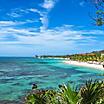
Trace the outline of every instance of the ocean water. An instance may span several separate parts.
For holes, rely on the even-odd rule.
[[[83,67],[79,67],[66,64],[63,61],[65,60],[53,59],[44,59],[28,58],[24,57],[26,58],[6,57],[1,57],[0,60],[0,100],[18,100],[23,96],[30,90],[31,90],[32,84],[35,83],[37,84],[39,88],[46,89],[57,89],[59,84],[67,83],[69,81],[73,86],[78,87],[86,82],[86,80],[92,79],[93,80],[103,80],[104,78],[102,75],[104,72],[104,71],[102,71],[90,68]]]

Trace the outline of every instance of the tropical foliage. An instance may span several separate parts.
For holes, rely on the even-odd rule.
[[[89,61],[95,61],[100,62],[104,61],[104,56],[103,56],[99,53],[89,53],[91,54],[87,53],[85,54],[75,54],[70,56],[71,61],[72,60],[81,61],[86,61],[84,62]]]
[[[99,63],[104,61],[104,50],[100,51],[95,51],[90,53],[78,54],[69,55],[63,56],[39,56],[42,58],[66,58],[76,61],[84,61],[85,62],[90,61],[94,61],[99,62]]]
[[[84,1],[89,1],[93,4],[94,4],[96,10],[95,15],[95,17],[94,15],[92,19],[96,22],[94,23],[98,26],[100,26],[104,25],[104,0],[86,0]]]
[[[59,89],[58,91],[54,90],[43,90],[33,89],[31,93],[26,96],[26,104],[104,104],[104,82],[97,81],[93,82],[91,81],[87,81],[84,87],[83,85],[78,91],[74,90],[73,91],[69,84],[67,85],[59,85]]]

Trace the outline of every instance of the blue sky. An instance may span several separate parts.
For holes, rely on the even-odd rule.
[[[38,55],[65,55],[69,54],[78,53],[89,52],[95,50],[100,50],[104,49],[104,41],[103,43],[104,37],[104,33],[103,29],[104,27],[99,27],[95,26],[89,15],[89,13],[94,13],[94,7],[82,0],[0,0],[0,56],[33,56],[37,54]]]

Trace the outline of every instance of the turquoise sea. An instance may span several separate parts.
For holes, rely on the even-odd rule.
[[[17,100],[21,98],[23,96],[30,90],[33,83],[35,83],[37,84],[39,88],[46,89],[44,88],[50,89],[55,88],[53,89],[57,89],[59,84],[66,83],[69,81],[70,81],[71,85],[78,87],[79,87],[85,83],[85,81],[90,79],[95,80],[103,80],[104,78],[104,76],[102,76],[100,75],[104,73],[104,71],[83,67],[79,67],[70,65],[63,63],[64,60],[60,59],[44,59],[28,58],[17,57],[19,58],[13,57],[1,57],[0,60],[0,100]]]

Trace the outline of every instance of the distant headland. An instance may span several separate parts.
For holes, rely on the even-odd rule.
[[[51,59],[65,59],[64,63],[65,61],[65,63],[79,66],[92,67],[90,68],[103,69],[104,71],[104,50],[99,50],[101,51],[95,51],[88,53],[75,54],[69,55],[61,55],[63,56],[59,55],[61,56],[57,55],[48,55],[36,56],[36,58],[41,58],[42,59],[46,58]]]

